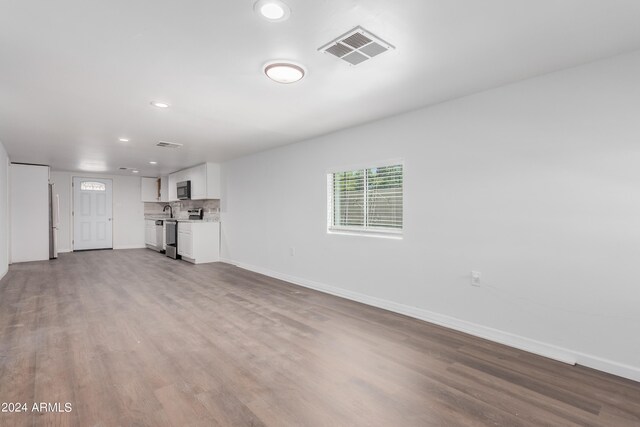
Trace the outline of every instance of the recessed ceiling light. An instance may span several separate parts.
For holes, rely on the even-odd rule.
[[[286,61],[273,61],[264,66],[264,73],[271,79],[279,83],[287,84],[296,82],[302,79],[305,75],[305,71],[302,66]]]
[[[152,101],[151,104],[152,105],[159,108],[168,108],[170,105],[168,103],[157,101]]]
[[[158,163],[155,161],[150,161],[149,164],[155,165]]]
[[[139,171],[137,170],[132,170],[132,173],[139,173]]]
[[[259,14],[266,19],[272,22],[278,22],[283,21],[289,18],[291,12],[289,7],[283,2],[279,0],[258,0],[254,5],[254,11]]]
[[[129,139],[127,138],[119,138],[119,141],[122,142],[129,142]]]

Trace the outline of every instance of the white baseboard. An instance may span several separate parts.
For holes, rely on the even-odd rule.
[[[147,247],[144,245],[120,245],[119,246],[115,246],[114,245],[113,250],[127,249],[142,249]],[[71,249],[66,248],[64,249],[58,249],[58,253],[64,253],[73,252],[73,250]]]
[[[221,261],[241,268],[308,288],[415,318],[515,348],[531,353],[572,365],[577,364],[636,381],[640,381],[640,368],[601,358],[517,335],[438,313],[354,292],[317,282],[280,273],[267,269],[221,258]]]
[[[640,368],[591,355],[579,352],[576,353],[577,364],[608,373],[621,377],[639,382],[640,382]]]
[[[114,250],[129,249],[142,249],[146,248],[146,245],[142,244],[143,245],[122,245],[114,246],[113,248]]]

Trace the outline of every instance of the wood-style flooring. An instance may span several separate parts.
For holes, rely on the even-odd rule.
[[[0,413],[0,426],[383,426],[640,426],[640,384],[582,367],[572,367],[417,320],[300,287],[224,264],[195,265],[169,259],[152,251],[143,249],[62,254],[57,261],[14,264],[0,284],[0,402],[27,403],[27,413]],[[31,412],[34,404],[43,402],[63,411],[65,402],[72,404],[72,412]]]

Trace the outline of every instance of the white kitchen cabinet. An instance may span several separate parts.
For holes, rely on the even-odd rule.
[[[176,177],[176,173],[174,173],[169,175],[167,179],[168,183],[168,201],[174,201],[178,200],[177,197],[177,190],[176,186],[177,182]]]
[[[168,201],[177,201],[177,192],[176,187],[177,183],[184,181],[191,181],[191,200],[214,199],[220,199],[220,167],[218,164],[209,162],[170,174],[167,179],[168,183]]]
[[[206,163],[198,166],[188,169],[188,176],[186,180],[191,180],[191,200],[207,199],[207,172]]]
[[[146,245],[157,246],[158,242],[157,241],[157,235],[156,231],[155,220],[145,220],[145,243]]]
[[[178,254],[184,257],[194,258],[193,253],[193,241],[191,232],[184,232],[178,231]]]
[[[177,183],[188,180],[187,170],[184,170],[173,173],[168,176],[168,189],[169,201],[178,201],[177,194]]]
[[[178,254],[181,255],[183,260],[196,264],[220,261],[220,222],[196,222],[192,223],[184,222],[178,222]]]
[[[168,202],[169,200],[169,177],[167,176],[162,176],[160,179],[160,202]]]
[[[144,202],[157,202],[160,200],[158,192],[159,188],[158,178],[153,178],[141,177],[141,200]]]

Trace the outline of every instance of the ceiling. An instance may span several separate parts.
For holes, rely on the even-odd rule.
[[[119,167],[139,168],[142,175],[155,176],[207,161],[220,162],[509,83],[640,48],[640,2],[633,0],[393,0],[284,0],[292,10],[288,21],[277,23],[268,22],[253,12],[253,0],[109,0],[0,0],[0,139],[14,162],[50,164],[54,169],[117,173]],[[359,24],[397,48],[354,67],[316,49]],[[309,72],[301,82],[288,85],[277,84],[263,76],[262,66],[271,59],[289,59],[303,64]],[[184,147],[178,150],[156,148],[160,140],[182,143]],[[149,105],[152,100],[167,101],[172,108],[162,110]],[[126,144],[118,141],[121,136],[131,139]]]

